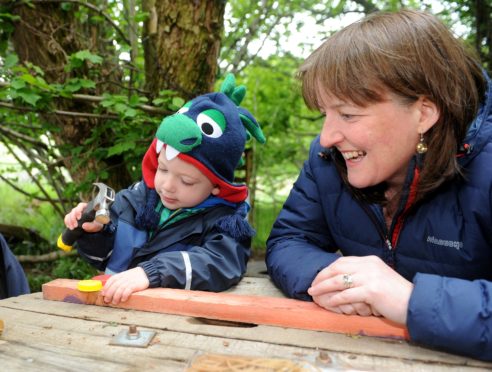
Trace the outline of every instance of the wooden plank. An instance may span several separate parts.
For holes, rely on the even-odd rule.
[[[197,355],[216,354],[257,358],[279,358],[294,361],[315,361],[321,352],[326,353],[332,362],[322,368],[341,370],[396,370],[404,372],[430,371],[435,372],[454,370],[465,372],[492,370],[492,364],[416,346],[401,340],[374,337],[350,336],[342,334],[268,326],[241,326],[234,323],[217,324],[205,322],[198,318],[101,306],[90,306],[65,302],[47,301],[42,298],[42,292],[0,300],[0,319],[5,320],[5,331],[0,340],[0,364],[8,370],[34,370],[32,365],[39,362],[41,371],[59,370],[76,371],[82,369],[91,370],[99,366],[98,370],[104,371],[145,369],[150,371],[157,370],[184,370]],[[141,329],[151,329],[157,332],[155,340],[146,350],[109,345],[109,338],[123,329],[127,329],[129,324],[136,324]],[[256,294],[275,292],[269,281],[262,278],[248,278],[247,287],[253,288]],[[243,293],[240,286],[231,289],[231,293]]]
[[[235,286],[224,292],[239,295],[248,295],[257,296],[272,297],[287,298],[274,284],[269,277],[245,277]]]
[[[191,334],[209,336],[225,340],[232,345],[240,340],[255,341],[283,346],[291,346],[307,348],[317,350],[324,350],[356,365],[355,360],[365,359],[374,360],[375,366],[380,365],[379,359],[390,360],[396,359],[399,364],[420,363],[424,365],[435,364],[456,368],[463,366],[478,368],[482,370],[492,370],[492,363],[485,362],[457,355],[422,347],[402,340],[384,338],[360,336],[353,336],[337,333],[304,330],[263,325],[248,327],[233,326],[237,323],[225,324],[210,324],[199,318],[97,306],[87,306],[64,302],[48,301],[43,300],[41,292],[7,299],[0,301],[0,318],[2,318],[2,308],[16,309],[20,312],[26,312],[25,317],[29,318],[31,312],[62,317],[70,324],[72,318],[103,322],[113,327],[118,325],[127,326],[133,324],[148,328],[157,328],[162,331],[171,331],[177,334]],[[247,285],[262,287],[267,286],[270,281],[263,278],[247,278],[251,282]],[[242,280],[238,286],[230,290],[234,292],[243,284]],[[217,352],[213,347],[210,351]],[[388,370],[398,370],[396,367]]]
[[[2,315],[2,308],[15,310],[27,313],[23,317],[30,318],[32,313],[75,318],[91,321],[98,321],[113,325],[125,325],[136,324],[149,328],[158,328],[162,330],[186,334],[197,334],[222,338],[226,338],[229,343],[237,340],[258,341],[280,345],[320,349],[332,352],[345,352],[352,357],[353,355],[373,357],[393,358],[396,354],[401,359],[406,360],[459,365],[476,363],[476,361],[445,353],[419,347],[400,340],[360,336],[353,337],[343,334],[259,325],[251,327],[234,326],[239,323],[223,324],[212,324],[205,322],[200,318],[186,317],[170,314],[156,313],[97,306],[88,306],[66,302],[46,301],[42,299],[42,293],[36,293],[29,295],[21,296],[0,301],[0,319]],[[67,323],[71,323],[70,318]]]
[[[197,356],[209,353],[227,355],[238,355],[259,358],[278,358],[296,361],[315,362],[321,351],[326,353],[330,359],[329,364],[324,366],[325,370],[362,370],[416,372],[447,372],[454,369],[463,372],[472,372],[487,369],[485,363],[480,370],[469,365],[472,360],[461,359],[461,363],[451,364],[444,362],[427,362],[423,359],[419,360],[397,353],[389,347],[388,340],[380,342],[379,347],[390,349],[395,355],[382,357],[361,353],[356,353],[348,347],[343,352],[333,352],[328,349],[332,346],[329,335],[353,341],[360,340],[338,334],[261,326],[254,328],[242,328],[243,331],[256,336],[256,340],[242,340],[233,335],[234,328],[216,327],[218,336],[213,337],[205,335],[199,330],[212,327],[205,325],[195,327],[194,332],[177,332],[169,330],[175,319],[187,319],[173,315],[139,312],[139,311],[61,303],[39,300],[40,304],[48,304],[43,307],[64,308],[65,316],[45,314],[3,307],[0,300],[0,317],[5,319],[6,331],[0,342],[0,358],[2,367],[11,366],[4,370],[35,370],[23,367],[34,365],[43,366],[36,371],[64,370],[69,371],[92,370],[105,371],[130,370],[183,371]],[[137,320],[140,329],[151,329],[157,331],[156,337],[148,348],[132,348],[110,345],[109,341],[112,336],[120,331],[123,327],[112,323],[114,313],[127,318],[131,321]],[[295,343],[301,333],[319,335],[311,347],[289,346],[261,340],[275,329],[282,331]],[[141,322],[132,316],[136,314],[146,315],[141,318],[147,318],[153,326],[144,328]],[[102,321],[88,320],[91,312],[96,310],[101,315]],[[364,338],[371,341],[379,341],[375,338]],[[72,318],[73,313],[81,318]],[[416,348],[415,357],[420,349]],[[259,332],[262,328],[266,332]]]
[[[185,333],[156,329],[157,334],[150,346],[145,349],[121,347],[108,344],[111,337],[122,328],[109,325],[107,323],[67,318],[62,321],[59,317],[32,313],[30,317],[20,316],[18,311],[6,309],[3,313],[11,327],[5,337],[7,344],[0,349],[0,360],[4,360],[4,356],[14,359],[17,353],[19,362],[25,361],[56,370],[62,366],[71,371],[84,366],[84,370],[126,370],[124,367],[142,370],[155,369],[159,366],[175,366],[174,370],[181,370],[192,361],[197,353],[213,352],[228,355],[246,355],[257,358],[266,356],[285,359],[304,359],[309,355],[313,361],[319,350],[271,344],[264,342],[237,340],[221,337],[210,337],[195,333]],[[364,365],[373,363],[372,357],[364,357]],[[341,365],[341,358],[333,357]],[[116,309],[104,308],[108,312]]]
[[[313,303],[291,299],[256,296],[238,295],[227,293],[216,293],[164,288],[154,288],[135,293],[124,303],[109,306],[128,309],[175,314],[247,323],[272,325],[313,330],[403,339],[408,339],[408,333],[405,327],[398,325],[380,317],[365,317],[332,313],[325,310]],[[77,288],[77,280],[57,279],[43,285],[43,299],[91,305],[106,306],[100,292],[80,292]]]

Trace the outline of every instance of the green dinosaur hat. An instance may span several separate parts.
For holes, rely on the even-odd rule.
[[[265,143],[265,137],[259,125],[250,112],[239,106],[246,93],[245,86],[235,86],[235,80],[233,74],[228,74],[219,92],[204,94],[190,101],[174,114],[163,119],[157,131],[156,136],[144,157],[142,164],[142,169],[144,181],[149,188],[154,189],[154,179],[158,164],[157,159],[161,151],[165,151],[168,161],[177,156],[181,159],[194,165],[218,187],[220,191],[217,196],[231,202],[237,203],[246,200],[248,190],[246,185],[234,184],[234,171],[241,161],[247,139],[251,136],[261,143]]]

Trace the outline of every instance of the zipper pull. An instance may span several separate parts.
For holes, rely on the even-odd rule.
[[[386,244],[388,248],[390,251],[393,250],[392,244],[390,240],[387,238],[386,240]]]

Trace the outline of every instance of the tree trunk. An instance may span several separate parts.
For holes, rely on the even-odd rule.
[[[217,68],[217,64],[223,30],[223,24],[226,1],[201,1],[143,0],[143,10],[149,12],[150,16],[144,25],[143,35],[145,59],[146,89],[154,95],[164,89],[174,90],[183,98],[187,100],[201,94],[213,91]]]
[[[474,2],[475,14],[476,44],[475,46],[483,64],[489,71],[492,71],[492,5],[490,0],[475,0]]]
[[[82,91],[78,93],[97,94],[104,92],[114,92],[114,85],[110,82],[118,82],[122,76],[118,67],[110,62],[115,60],[110,40],[106,44],[100,25],[82,25],[74,15],[75,11],[64,11],[59,3],[35,3],[33,7],[21,4],[15,5],[12,12],[21,18],[16,24],[12,39],[14,48],[21,62],[29,62],[45,70],[45,80],[49,83],[61,83],[72,77],[84,77],[86,71],[66,72],[65,68],[70,54],[86,49],[95,54],[105,56],[96,89]],[[75,182],[85,181],[90,173],[97,175],[106,170],[110,177],[104,181],[118,190],[129,185],[132,180],[121,156],[115,156],[99,161],[92,154],[100,146],[109,147],[112,143],[112,133],[102,133],[98,142],[88,145],[83,142],[90,137],[92,131],[101,124],[102,119],[60,115],[44,116],[44,120],[53,122],[59,128],[59,132],[50,133],[58,145],[66,166]],[[57,110],[84,112],[94,112],[94,107],[92,103],[63,99],[57,99],[54,106]],[[86,158],[79,167],[74,167],[72,148],[84,145],[84,151],[79,155]]]

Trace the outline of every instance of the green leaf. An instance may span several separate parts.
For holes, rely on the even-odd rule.
[[[119,113],[122,113],[126,111],[128,107],[126,104],[120,103],[116,103],[114,106],[114,110]]]
[[[135,106],[139,104],[140,103],[139,100],[139,96],[134,94],[130,97],[129,102],[129,103],[131,106]]]
[[[104,17],[97,15],[95,16],[90,17],[90,19],[91,23],[95,24],[99,23],[103,23],[105,19]]]
[[[73,93],[83,88],[86,88],[91,89],[96,87],[95,82],[91,80],[85,79],[73,78],[75,79],[70,79],[65,86],[64,89],[65,90]]]
[[[31,65],[31,68],[34,69],[34,70],[38,75],[43,76],[44,76],[44,72],[40,67],[35,65]]]
[[[4,67],[8,69],[9,68],[13,67],[15,65],[19,62],[19,60],[16,54],[9,54],[4,60]]]
[[[82,86],[81,85],[79,79],[71,79],[65,86],[65,90],[70,92],[72,93],[77,91],[81,89]]]
[[[153,105],[158,106],[167,101],[161,98],[157,98],[152,101]]]
[[[135,142],[129,141],[127,142],[122,142],[115,145],[109,148],[108,151],[107,156],[111,156],[120,154],[129,150],[131,150],[135,148]]]
[[[146,21],[149,17],[149,12],[139,12],[135,15],[134,19],[136,23],[142,22]]]
[[[20,20],[20,16],[11,14],[12,13],[0,13],[0,19],[4,18],[12,21],[16,21]]]
[[[61,4],[61,9],[67,12],[71,10],[72,10],[72,4],[68,2],[65,2]]]
[[[108,171],[104,170],[102,171],[100,171],[98,175],[99,179],[106,180],[109,178],[109,174]]]
[[[110,107],[114,105],[114,102],[111,100],[104,100],[100,102],[100,104],[101,106],[106,108]]]
[[[102,64],[103,58],[98,55],[94,54],[87,50],[82,50],[70,55],[69,62],[65,67],[65,71],[70,71],[74,69],[80,68],[86,60],[94,64]]]
[[[184,99],[183,99],[180,97],[173,97],[172,101],[170,106],[171,106],[172,109],[178,109],[182,107],[185,103]]]
[[[168,89],[159,91],[159,96],[162,97],[172,96],[172,95],[176,94],[176,92],[172,90],[166,90]]]
[[[32,75],[28,74],[24,74],[20,76],[20,79],[24,80],[26,82],[31,85],[36,85],[36,78]]]
[[[96,85],[94,81],[92,80],[84,79],[80,79],[81,86],[84,88],[92,89],[96,87]]]
[[[23,88],[26,87],[26,82],[23,80],[17,78],[13,80],[10,85],[12,89],[18,90]]]
[[[30,74],[22,74],[19,78],[31,85],[47,91],[53,91],[52,87],[48,84],[46,82],[42,77],[38,76],[34,76]]]
[[[18,92],[18,96],[22,98],[25,102],[33,106],[36,106],[36,104],[41,98],[41,96],[32,92]]]
[[[87,50],[83,50],[78,52],[77,52],[73,55],[76,59],[83,60],[88,60],[94,64],[98,64],[102,63],[103,59],[103,58],[95,54],[93,54],[89,51]]]
[[[132,118],[136,116],[138,112],[136,112],[138,111],[132,108],[129,108],[124,111],[124,117],[128,117]]]

